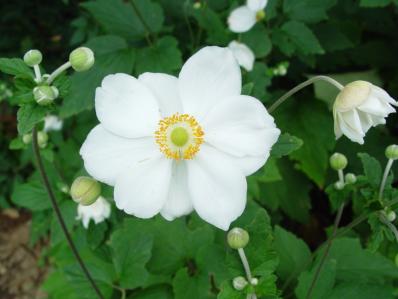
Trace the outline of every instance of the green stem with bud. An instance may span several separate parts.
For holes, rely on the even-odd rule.
[[[71,67],[71,63],[68,61],[56,69],[48,78],[46,82],[50,85],[58,75],[59,75],[67,69]]]
[[[290,90],[282,96],[273,104],[268,108],[268,112],[271,113],[284,102],[290,97],[302,89],[312,84],[317,81],[324,81],[329,83],[337,88],[337,89],[341,90],[345,87],[337,81],[330,77],[321,75],[319,76],[315,76],[301,83],[292,89]]]
[[[251,284],[252,284],[252,280],[253,278],[248,260],[245,253],[243,248],[239,248],[238,251],[238,253],[242,262],[247,278],[248,282]],[[256,294],[250,294],[249,293],[248,298],[254,299],[258,299],[257,298]]]
[[[388,175],[392,167],[394,161],[393,159],[389,159],[385,168],[382,180],[380,186],[378,196],[378,200],[381,201],[382,201],[383,194]]]
[[[344,173],[342,169],[340,169],[339,171],[338,169],[338,173],[339,181],[343,184],[345,184],[344,175]]]
[[[35,82],[37,83],[41,82],[42,78],[40,69],[39,65],[34,65],[33,67],[35,75]]]
[[[391,231],[394,235],[397,242],[398,242],[398,231],[394,224],[391,223],[382,212],[379,212],[379,217],[380,221],[386,225]]]
[[[33,151],[37,164],[38,169],[43,182],[45,188],[50,199],[52,206],[60,225],[62,230],[73,253],[83,272],[93,288],[99,299],[104,299],[104,297],[90,274],[87,268],[79,254],[68,231],[55,197],[55,196],[44,167],[37,138],[38,134],[36,126],[34,127],[32,133],[32,139]]]

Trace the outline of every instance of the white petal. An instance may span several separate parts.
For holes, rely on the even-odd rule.
[[[239,66],[232,53],[228,48],[224,48],[214,46],[203,48],[186,61],[179,75],[179,87],[180,95],[183,105],[184,112],[195,116],[199,122],[208,112],[213,106],[220,102],[225,98],[230,96],[239,95],[241,91],[241,74]]]
[[[340,127],[339,118],[337,115],[337,113],[335,109],[333,108],[334,125],[334,131],[336,138],[336,140],[340,138],[343,134]]]
[[[250,9],[254,11],[258,11],[264,9],[266,7],[268,0],[247,0],[247,5]]]
[[[386,116],[390,113],[396,112],[394,111],[396,110],[387,103],[373,96],[371,96],[364,102],[360,105],[359,104],[358,109],[364,112],[372,114],[378,116]]]
[[[234,56],[238,62],[240,66],[241,66],[248,71],[250,71],[253,69],[254,59],[255,61],[255,56],[251,49],[246,45],[235,41],[231,41],[228,46],[228,48],[232,51]]]
[[[138,78],[138,80],[145,84],[152,92],[155,96],[159,104],[160,110],[162,117],[166,117],[178,112],[182,112],[182,105],[181,101],[179,97],[178,86],[178,79],[175,77],[170,75],[159,73],[148,73],[141,74]]]
[[[369,129],[369,128],[373,126],[373,122],[371,117],[370,114],[362,112],[359,110],[357,110],[359,118],[361,123],[362,130],[365,134]]]
[[[119,209],[123,210],[128,214],[141,218],[151,218],[160,212],[166,201],[169,189],[171,176],[171,166],[172,160],[166,158],[161,154],[155,158],[143,161],[139,161],[117,177],[114,192],[114,197],[116,205]]]
[[[386,102],[395,106],[398,106],[398,102],[391,97],[386,91],[379,87],[374,85],[372,85],[372,89],[371,93],[373,97],[374,96],[385,101]]]
[[[188,185],[194,208],[201,218],[213,225],[227,231],[231,223],[243,213],[246,203],[246,197],[247,187],[246,180],[242,172],[226,157],[221,153],[204,144],[203,144],[200,151],[195,158],[187,163],[188,171]]]
[[[45,117],[44,129],[42,129],[46,132],[53,131],[58,131],[62,129],[63,125],[63,120],[58,117],[58,116],[53,115],[49,115]]]
[[[349,126],[346,124],[340,112],[337,112],[337,114],[339,126],[343,134],[349,138],[351,140],[360,144],[363,144],[364,142],[363,138],[365,134],[361,134],[354,130]]]
[[[365,133],[362,129],[361,122],[358,114],[356,110],[354,109],[344,112],[341,112],[340,114],[344,120],[346,125],[348,126],[354,131],[363,136]]]
[[[80,150],[80,154],[84,161],[85,168],[91,176],[100,181],[110,185],[114,185],[117,176],[127,168],[138,161],[145,160],[158,154],[159,152],[158,148],[154,142],[153,138],[149,137],[130,139],[120,137],[109,132],[101,125],[97,125],[88,135]]]
[[[264,166],[270,155],[270,154],[271,153],[267,152],[262,155],[258,156],[250,156],[238,157],[231,155],[227,155],[231,158],[231,163],[233,163],[239,167],[242,172],[245,176],[248,176],[254,173]]]
[[[106,129],[120,136],[133,138],[136,137],[150,136],[155,131],[160,118],[159,107],[155,97],[149,89],[142,83],[135,78],[126,74],[116,74],[107,76],[103,79],[101,87],[96,88],[95,105],[97,116],[100,121]]]
[[[207,116],[203,124],[205,135],[205,141],[222,151],[238,157],[253,156],[263,156],[270,151],[280,134],[280,130],[276,128],[273,117],[268,113],[262,103],[253,97],[241,95],[241,96],[232,97],[217,105]]]
[[[78,214],[77,218],[78,220],[82,220],[83,225],[86,229],[90,226],[89,225],[90,220],[92,220],[97,224],[102,222],[106,219],[110,217],[111,209],[109,202],[101,196],[94,202],[94,203],[88,206],[84,206],[79,204],[77,210]]]
[[[251,10],[249,7],[245,6],[241,6],[233,10],[228,18],[228,24],[229,28],[232,32],[239,33],[247,32],[248,31],[255,25],[256,21],[256,11]]]
[[[161,211],[161,215],[168,220],[172,220],[176,218],[181,216],[186,215],[192,212],[193,208],[188,189],[187,176],[187,172],[186,163],[182,161],[174,161],[173,163],[172,176],[170,184],[169,193],[166,202]]]

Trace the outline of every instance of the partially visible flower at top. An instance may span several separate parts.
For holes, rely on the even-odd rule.
[[[168,220],[189,214],[194,208],[202,219],[226,231],[232,222],[243,213],[246,204],[247,184],[245,177],[260,169],[269,157],[271,148],[280,135],[280,130],[276,128],[274,120],[259,100],[249,96],[241,95],[241,72],[238,64],[229,48],[205,47],[192,56],[184,65],[178,77],[160,73],[144,73],[137,79],[124,73],[106,76],[96,91],[95,102],[96,113],[100,123],[89,134],[80,151],[85,167],[89,174],[98,180],[113,186],[116,206],[127,213],[142,218],[150,218],[159,213]]]
[[[77,210],[77,214],[76,220],[81,220],[84,227],[88,229],[90,220],[93,220],[96,225],[102,222],[106,219],[110,217],[111,212],[111,208],[110,204],[104,197],[100,196],[94,203],[88,206],[84,205],[78,204]]]
[[[385,118],[391,113],[396,112],[392,105],[397,106],[398,104],[386,91],[366,81],[355,81],[346,85],[338,95],[333,105],[334,127],[335,134],[337,139],[345,135],[351,140],[358,143],[363,144],[366,132],[373,126],[386,123]]]
[[[245,44],[237,41],[231,41],[228,46],[228,47],[232,52],[233,54],[240,66],[244,68],[245,70],[250,71],[253,69],[253,65],[255,60],[255,56],[251,49]]]
[[[46,132],[53,131],[58,131],[62,129],[63,125],[63,120],[58,117],[58,116],[53,115],[49,115],[45,117],[44,122],[44,129],[42,129]]]
[[[265,13],[264,8],[266,7],[268,0],[247,0],[246,5],[240,6],[232,11],[228,19],[228,24],[229,28],[232,32],[239,33],[246,32],[250,30],[254,26],[256,22],[261,20],[265,17]]]

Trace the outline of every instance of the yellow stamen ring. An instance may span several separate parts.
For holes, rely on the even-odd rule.
[[[176,113],[169,117],[166,117],[160,120],[158,129],[155,133],[155,138],[156,142],[159,146],[160,151],[168,158],[177,160],[184,159],[192,159],[200,149],[200,145],[204,142],[204,133],[201,127],[194,117],[187,114],[182,114]]]

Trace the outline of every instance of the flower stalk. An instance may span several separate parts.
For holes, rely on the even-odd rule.
[[[378,196],[378,200],[381,201],[383,200],[383,194],[385,187],[388,176],[389,173],[392,167],[394,160],[390,158],[387,163],[385,168],[382,180],[380,186]]]
[[[68,61],[56,69],[48,78],[46,82],[50,85],[58,75],[59,75],[66,70],[71,67],[71,63]]]

